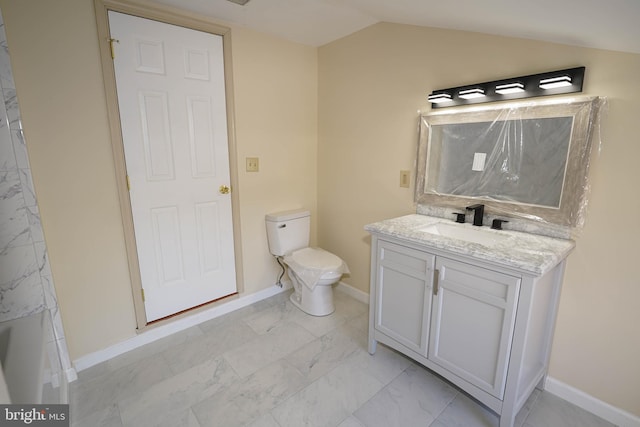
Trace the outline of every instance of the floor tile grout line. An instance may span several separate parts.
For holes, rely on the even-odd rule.
[[[520,427],[524,427],[527,423],[527,421],[530,415],[533,411],[536,406],[541,395],[542,391],[538,392],[540,393],[536,393],[536,395],[529,409],[520,426]],[[536,389],[534,389],[534,393]],[[519,409],[522,410],[522,409],[523,408]],[[526,406],[526,401],[525,404]],[[524,409],[524,404],[523,407]]]
[[[271,413],[277,408],[283,405],[299,393],[301,393],[310,387],[335,370],[354,355],[350,355],[345,359],[343,360],[337,365],[325,373],[321,376],[309,382],[303,387],[293,393],[277,405],[275,407],[271,408],[269,412]],[[306,377],[306,375],[288,361],[286,360],[286,356],[285,356],[278,360],[279,361],[281,360],[290,365],[298,372],[304,377]],[[279,425],[281,425],[278,421],[275,416],[271,415]],[[315,339],[320,339],[319,337]]]
[[[289,396],[275,407],[268,411],[271,413],[277,408],[283,405],[288,401],[296,396],[297,394],[302,392],[321,380],[340,367],[351,359],[356,357],[357,351],[355,351],[342,360],[335,366],[326,372],[321,376],[315,379],[307,384],[299,390]],[[303,347],[301,347],[298,349],[293,351],[287,355],[277,360],[279,361],[281,360],[289,364],[300,373],[304,378],[305,374],[301,372],[298,368],[292,365],[286,358],[288,356]],[[384,384],[380,390],[384,389],[387,385],[404,372],[408,368],[406,368],[397,375],[391,379],[388,383]],[[324,336],[331,332],[335,331],[335,328],[323,335]],[[360,348],[362,351],[367,352],[366,348]],[[323,337],[318,337],[314,340],[319,340]],[[274,421],[278,422],[274,415]],[[353,411],[352,413],[349,415],[353,415]],[[282,425],[279,422],[278,425]],[[347,416],[345,419],[349,417]]]
[[[122,401],[117,401],[115,405],[118,413],[118,419],[120,420],[120,424],[124,427],[125,427],[125,424],[122,415],[122,411],[120,406],[120,402]]]
[[[437,422],[441,415],[451,406],[461,393],[460,392],[456,387],[451,387],[455,392],[452,397],[442,409],[434,418],[434,420],[428,425],[430,426]],[[441,378],[437,377],[435,377],[439,379]]]

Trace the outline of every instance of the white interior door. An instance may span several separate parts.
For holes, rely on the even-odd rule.
[[[236,284],[231,202],[230,193],[219,190],[230,184],[222,37],[212,34],[110,11],[109,22],[114,54],[114,63],[126,164],[130,188],[130,195],[147,321],[152,321],[237,292]]]

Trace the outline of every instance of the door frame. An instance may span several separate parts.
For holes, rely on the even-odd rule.
[[[242,259],[239,195],[238,188],[237,149],[236,145],[231,52],[231,29],[203,19],[196,15],[171,7],[138,3],[126,0],[94,0],[106,101],[118,195],[123,226],[124,236],[137,328],[138,333],[148,328],[142,290],[142,285],[128,185],[121,125],[119,112],[114,65],[111,54],[108,12],[113,11],[222,36],[223,44],[224,74],[226,100],[230,182],[232,190],[231,195],[236,283],[237,292],[242,293],[244,289]]]

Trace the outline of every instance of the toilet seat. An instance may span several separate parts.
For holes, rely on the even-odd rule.
[[[320,248],[313,248],[307,247],[296,251],[285,257],[284,261],[302,280],[305,285],[312,290],[320,281],[325,282],[338,280],[344,273],[348,272],[344,261],[337,256],[327,251]]]
[[[341,275],[343,262],[339,257],[327,251],[320,248],[314,248],[308,247],[296,251],[291,254],[291,258],[302,267],[310,269],[319,270],[323,270],[322,278],[329,276]]]

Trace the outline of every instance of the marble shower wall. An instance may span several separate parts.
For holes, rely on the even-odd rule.
[[[46,248],[23,132],[17,96],[13,78],[8,47],[4,27],[4,22],[0,12],[0,91],[4,102],[0,102],[0,322],[20,318],[46,310],[50,312],[53,325],[53,336],[49,338],[57,343],[63,370],[68,371],[71,367]]]

